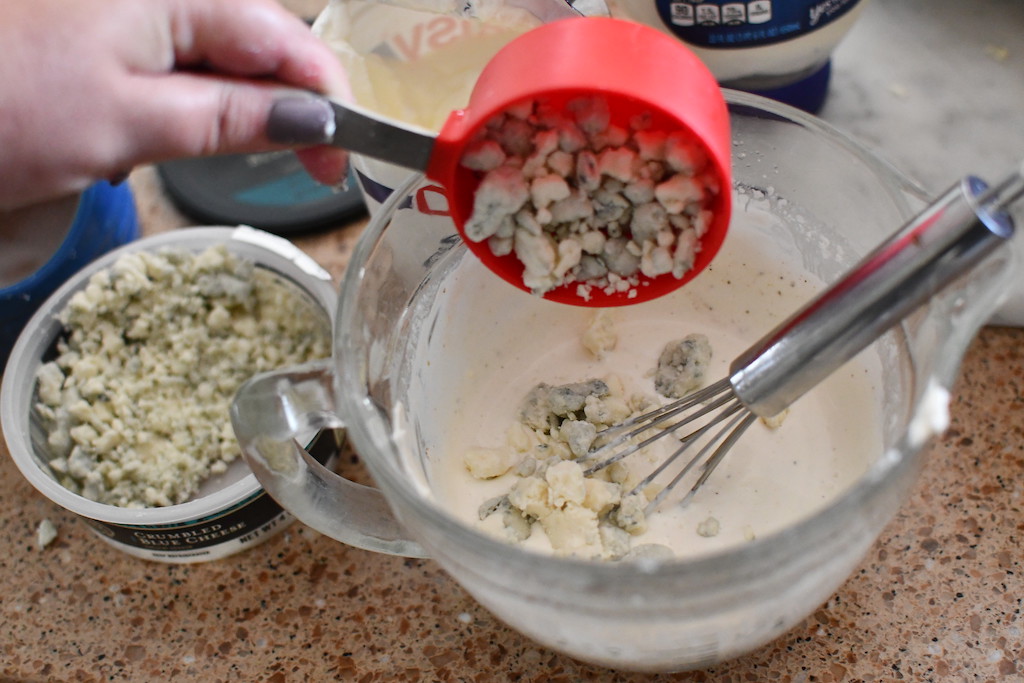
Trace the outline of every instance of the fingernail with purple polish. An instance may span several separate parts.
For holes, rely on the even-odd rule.
[[[333,137],[335,122],[333,111],[326,100],[310,97],[287,97],[274,102],[268,117],[266,132],[269,140],[277,144],[296,145],[305,145],[322,144],[330,141]]]

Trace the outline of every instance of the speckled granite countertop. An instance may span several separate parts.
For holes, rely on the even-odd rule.
[[[23,681],[505,681],[970,681],[1024,680],[1024,499],[1024,329],[991,327],[984,330],[968,352],[954,395],[952,428],[933,447],[919,486],[850,579],[816,612],[782,638],[741,659],[703,672],[657,676],[622,674],[590,667],[536,646],[492,618],[430,561],[400,559],[348,548],[298,524],[245,554],[203,565],[165,565],[136,560],[109,548],[72,516],[42,497],[20,476],[0,444],[0,578],[5,588],[0,610],[0,680]],[[954,3],[943,0],[875,0],[836,57],[836,92],[822,115],[865,139],[929,187],[944,184],[963,171],[1001,172],[1021,154],[1024,96],[1024,17],[1019,0]],[[981,87],[1001,99],[991,107],[962,91],[974,72],[959,72],[955,56],[947,69],[958,90],[920,92],[908,77],[923,66],[914,54],[942,52],[932,41],[953,30],[967,42],[950,43],[949,51],[974,54],[975,61],[998,58]],[[190,225],[163,197],[153,169],[138,169],[132,177],[146,233]],[[362,226],[358,223],[295,241],[339,276]],[[41,551],[36,544],[36,527],[45,518],[57,524],[58,540]],[[981,31],[975,20],[984,21],[1018,42],[1011,46]],[[949,140],[944,157],[920,145],[936,134]],[[993,82],[1016,76],[1020,85],[992,93]],[[955,131],[979,137],[978,147],[963,143]],[[289,3],[300,12],[318,0]],[[983,122],[971,116],[977,110],[991,113]],[[890,64],[893,53],[908,56]]]

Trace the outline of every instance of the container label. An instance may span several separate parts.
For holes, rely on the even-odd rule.
[[[207,517],[174,524],[158,525],[125,525],[89,519],[84,519],[97,534],[121,546],[148,551],[155,558],[166,558],[210,555],[209,549],[231,542],[244,546],[265,538],[271,530],[280,527],[285,518],[291,518],[265,491],[261,490],[230,508]],[[307,449],[310,455],[324,465],[339,453],[341,442],[341,432],[326,430],[319,433]]]
[[[761,46],[788,40],[822,27],[844,15],[857,4],[860,0],[749,0],[745,2],[726,0],[654,0],[663,23],[679,38],[696,46],[729,48]]]

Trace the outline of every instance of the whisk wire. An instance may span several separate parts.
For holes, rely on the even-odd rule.
[[[667,434],[677,431],[719,408],[734,399],[729,381],[724,379],[662,407],[627,420],[604,430],[597,435],[598,439],[607,440],[601,446],[587,455],[586,460],[597,461],[584,472],[588,476],[615,463],[655,442]],[[633,444],[609,457],[604,457],[607,453],[612,452],[624,443],[632,441],[647,431],[664,423],[700,404],[704,404],[701,409],[677,423],[670,425],[664,430]],[[679,439],[685,441],[695,437],[696,432]]]
[[[644,490],[699,446],[696,452],[646,506],[645,515],[655,510],[679,483],[699,466],[701,474],[679,504],[685,505],[712,473],[738,439],[756,418],[734,392],[729,379],[723,379],[683,398],[608,428],[597,435],[607,441],[586,456],[588,461],[597,461],[584,472],[589,476],[670,435],[689,429],[685,435],[676,437],[680,443],[657,467],[632,488],[630,495]],[[648,430],[655,430],[652,435],[641,438]]]
[[[745,431],[758,417],[752,413],[741,412],[716,435],[715,439],[707,448],[727,434],[724,440],[719,444],[714,453],[704,464],[700,476],[680,502],[681,507],[687,505],[690,500],[703,485]],[[669,493],[683,475],[679,475],[667,488],[665,494]],[[651,504],[647,510],[647,514],[656,509],[657,504]]]
[[[641,491],[654,482],[663,472],[671,467],[697,444],[704,444],[646,506],[645,515],[657,509],[683,478],[700,464],[701,476],[679,504],[684,506],[696,491],[706,480],[721,461],[728,450],[739,436],[735,431],[739,425],[741,434],[752,420],[751,414],[743,412],[745,407],[734,397],[728,406],[713,420],[691,433],[682,444],[632,490],[631,494]],[[707,441],[702,439],[712,431],[716,432]]]

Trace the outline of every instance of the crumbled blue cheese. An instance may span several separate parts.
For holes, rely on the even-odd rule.
[[[598,360],[602,360],[610,351],[614,350],[618,342],[618,335],[611,316],[607,309],[600,309],[593,318],[591,323],[583,333],[582,342],[585,349]]]
[[[120,257],[111,267],[95,274],[59,315],[65,331],[58,344],[58,358],[42,366],[37,375],[37,412],[48,425],[52,473],[70,490],[97,502],[132,508],[174,505],[192,498],[205,478],[223,472],[240,454],[229,420],[229,405],[239,385],[255,373],[330,355],[330,332],[322,313],[290,284],[220,245],[198,253],[167,248],[155,253],[139,252]]]
[[[623,383],[614,376],[555,386],[540,382],[522,399],[518,419],[508,430],[504,447],[495,449],[473,448],[464,453],[464,466],[476,479],[512,478],[507,494],[486,500],[477,510],[481,521],[500,512],[507,538],[520,543],[530,538],[536,525],[542,528],[554,553],[613,560],[660,558],[673,553],[663,545],[633,545],[633,540],[647,532],[646,507],[660,489],[652,484],[637,490],[643,476],[655,468],[654,456],[644,449],[597,472],[587,474],[584,462],[595,446],[600,431],[651,409],[657,402],[646,395],[627,396]],[[673,398],[691,392],[703,383],[712,350],[706,336],[696,334],[666,344],[653,379],[656,391]],[[584,332],[584,346],[595,356],[614,346],[616,336],[611,317],[600,311]],[[701,524],[697,534],[708,537],[718,534],[718,521],[710,517]]]
[[[644,511],[648,502],[643,492],[638,492],[623,497],[619,506],[614,513],[614,520],[617,526],[634,535],[642,534],[647,528],[646,516]]]
[[[774,430],[780,429],[782,425],[789,413],[789,409],[788,408],[775,415],[770,417],[762,417],[758,419],[768,428]]]
[[[703,537],[712,537],[717,536],[720,531],[720,523],[716,517],[709,517],[699,523],[696,530],[698,534]]]
[[[56,526],[48,519],[42,519],[37,528],[37,547],[42,550],[49,546],[57,538],[58,532]]]
[[[513,452],[507,449],[476,447],[465,454],[465,463],[472,476],[478,479],[491,479],[502,475],[508,472],[516,462]]]
[[[682,398],[704,384],[712,355],[712,349],[708,338],[701,334],[691,334],[679,340],[669,342],[660,354],[655,375],[655,388],[659,394],[669,398]]]
[[[630,550],[630,535],[644,531],[645,493],[626,495],[639,482],[626,467],[614,466],[586,476],[584,467],[578,460],[590,452],[598,430],[625,419],[650,405],[650,400],[643,396],[626,397],[622,383],[614,377],[556,386],[540,383],[523,400],[518,421],[509,430],[505,449],[470,448],[464,455],[465,466],[472,475],[482,479],[509,473],[515,477],[507,495],[488,500],[478,509],[481,520],[500,512],[508,537],[519,543],[530,537],[534,523],[540,525],[555,553],[597,558],[619,559]]]
[[[467,238],[477,243],[486,240],[493,253],[500,256],[512,253],[524,264],[523,284],[539,295],[561,286],[577,282],[577,294],[588,300],[595,287],[609,294],[620,292],[635,297],[641,274],[649,279],[668,274],[680,280],[693,267],[700,240],[712,219],[710,204],[720,190],[703,151],[684,131],[669,133],[652,129],[650,115],[633,117],[627,129],[612,122],[607,101],[600,97],[580,97],[562,111],[543,101],[522,103],[489,121],[467,148],[460,164],[481,174],[472,215],[464,227]]]

